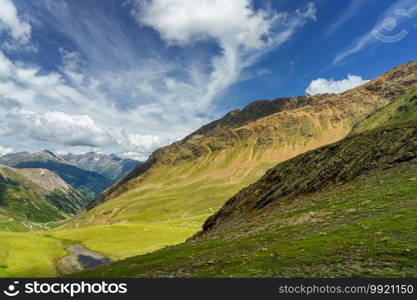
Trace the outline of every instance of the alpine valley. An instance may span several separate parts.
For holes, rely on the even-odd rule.
[[[95,268],[65,276],[86,277],[355,277],[413,277],[417,275],[416,217],[417,209],[417,61],[397,67],[358,87],[339,94],[324,94],[256,101],[241,109],[232,111],[220,119],[206,125],[179,141],[157,150],[143,163],[95,153],[58,156],[50,152],[9,154],[0,158],[0,201],[0,277],[57,276],[70,273],[63,266],[63,258],[71,255],[71,247],[81,246],[114,262]]]

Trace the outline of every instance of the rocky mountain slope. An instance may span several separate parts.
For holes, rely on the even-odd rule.
[[[8,154],[0,157],[0,163],[12,167],[20,169],[35,168],[40,168],[49,170],[54,172],[66,182],[74,188],[78,190],[90,199],[94,198],[99,193],[111,185],[111,181],[102,175],[95,172],[88,171],[80,168],[73,165],[51,152],[46,150],[41,152],[33,153],[24,152]]]
[[[79,168],[90,171],[98,173],[104,176],[108,179],[113,183],[117,181],[134,168],[141,162],[131,159],[124,159],[116,155],[112,154],[106,154],[91,152],[82,154],[71,154],[71,153],[60,156],[61,158]]]
[[[53,172],[45,169],[16,169],[0,165],[0,211],[3,221],[0,225],[1,229],[14,229],[7,227],[8,223],[16,223],[30,225],[30,223],[42,223],[60,220],[75,214],[78,210],[86,205],[88,199],[65,182]]]
[[[351,136],[338,143],[304,154],[280,164],[276,167],[269,169],[263,177],[256,183],[241,191],[234,197],[227,201],[224,207],[218,212],[207,220],[203,226],[203,234],[216,229],[236,224],[245,220],[245,215],[252,215],[254,211],[259,210],[272,203],[286,197],[292,197],[302,194],[312,193],[333,185],[342,184],[374,169],[381,168],[390,168],[394,164],[414,160],[417,156],[417,132],[415,108],[417,103],[417,87],[412,87],[408,93],[387,107],[376,113],[357,125],[353,131]]]
[[[230,197],[242,188],[260,178],[269,167],[312,149],[340,140],[348,134],[354,125],[406,92],[411,85],[417,82],[417,62],[412,62],[389,71],[378,78],[364,85],[341,94],[333,94],[277,99],[273,101],[257,101],[240,110],[231,112],[221,119],[204,126],[181,141],[155,151],[147,162],[139,166],[114,185],[98,196],[89,206],[90,212],[78,221],[78,225],[109,223],[124,220],[148,220],[181,219],[190,218],[199,223],[217,209]]]
[[[267,171],[263,177],[228,200],[220,210],[206,221],[201,232],[184,244],[166,248],[150,254],[131,258],[91,271],[74,275],[87,277],[293,277],[415,277],[417,266],[416,260],[417,206],[417,114],[413,113],[417,100],[417,85],[410,85],[405,93],[392,103],[356,125],[349,136],[340,141],[303,154],[279,164]]]

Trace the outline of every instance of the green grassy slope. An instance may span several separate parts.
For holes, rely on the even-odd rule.
[[[207,220],[203,227],[207,231],[229,226],[238,222],[244,222],[246,214],[250,217],[253,211],[259,210],[273,202],[284,197],[314,192],[335,184],[342,184],[376,168],[387,168],[394,163],[413,159],[417,154],[417,128],[415,120],[402,123],[398,123],[388,126],[383,126],[345,139],[340,142],[312,151],[282,163],[271,169],[256,183],[244,189],[227,201],[221,210]]]
[[[196,228],[170,224],[168,225],[162,224],[135,223],[131,224],[123,224],[106,226],[105,230],[102,226],[95,227],[77,228],[63,229],[49,232],[50,236],[56,238],[70,240],[77,244],[81,244],[90,249],[96,251],[114,260],[123,259],[135,255],[151,252],[164,247],[168,245],[172,245],[184,242],[187,238],[195,232]]]
[[[64,219],[70,214],[74,214],[88,201],[85,197],[70,187],[55,174],[47,170],[37,169],[30,169],[22,170],[6,167],[0,165],[0,213],[3,217],[0,227],[6,230],[15,230],[19,228],[15,228],[16,224],[26,225],[30,227],[30,223],[44,223]]]
[[[58,259],[66,254],[64,249],[65,243],[60,240],[46,237],[41,234],[30,233],[0,232],[0,278],[15,277],[13,278],[26,277],[50,277],[57,276],[56,267],[56,263]]]
[[[359,133],[363,132],[367,130],[373,129],[379,126],[386,125],[392,123],[405,121],[415,119],[417,118],[417,85],[412,86],[407,93],[396,101],[377,112],[356,125],[351,134]]]
[[[340,142],[302,155],[283,163],[272,169],[258,182],[242,191],[234,197],[215,215],[206,222],[204,234],[184,244],[114,263],[96,270],[74,275],[86,277],[112,277],[127,276],[150,277],[256,277],[365,276],[404,277],[417,275],[416,219],[417,215],[417,120],[377,128],[348,138]]]
[[[28,231],[28,228],[8,215],[8,214],[4,209],[0,209],[0,231],[22,232],[24,232]]]

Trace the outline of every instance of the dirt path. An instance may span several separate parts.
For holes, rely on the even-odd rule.
[[[88,249],[81,245],[71,245],[66,248],[69,254],[61,259],[59,261],[57,266],[59,273],[64,274],[68,274],[85,270],[93,268],[110,263],[112,260]]]

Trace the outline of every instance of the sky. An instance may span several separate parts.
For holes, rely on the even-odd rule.
[[[97,0],[0,0],[0,155],[21,151],[37,151],[47,149],[60,153],[81,153],[89,151],[112,153],[143,160],[155,149],[180,139],[207,123],[221,117],[229,111],[243,107],[255,100],[323,93],[339,93],[362,84],[397,65],[417,59],[417,0],[356,0],[344,1],[322,0]]]

